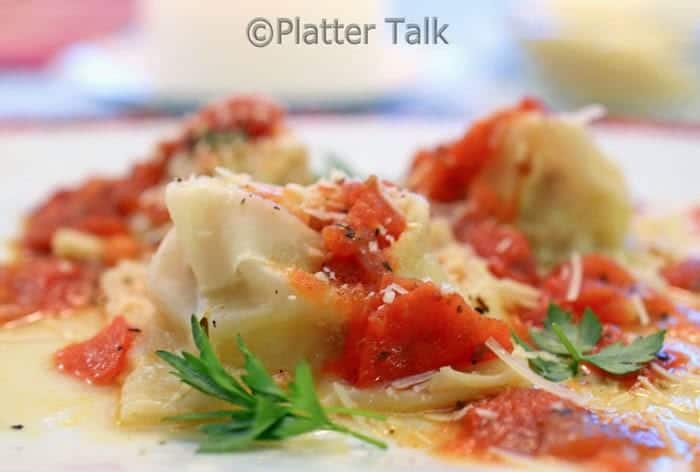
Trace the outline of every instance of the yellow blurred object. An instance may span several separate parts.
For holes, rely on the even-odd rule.
[[[700,86],[699,64],[691,57],[700,16],[700,2],[693,0],[680,0],[672,2],[653,0],[594,1],[588,0],[548,0],[536,4],[553,28],[541,30],[525,38],[524,43],[539,78],[546,82],[553,90],[575,104],[595,102],[603,104],[616,113],[659,116],[682,113],[678,108],[690,108],[692,112],[700,115],[699,107],[691,104],[697,99]]]

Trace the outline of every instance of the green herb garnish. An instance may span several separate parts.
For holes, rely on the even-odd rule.
[[[185,383],[205,394],[232,404],[234,409],[179,415],[165,419],[171,421],[186,422],[191,421],[204,423],[199,428],[205,436],[200,443],[199,452],[229,452],[247,449],[262,441],[279,441],[313,431],[324,430],[347,434],[383,449],[387,447],[386,443],[347,428],[332,421],[328,415],[332,413],[367,417],[382,420],[382,416],[369,412],[345,408],[324,408],[317,397],[310,367],[306,362],[299,363],[296,369],[295,376],[288,389],[283,389],[277,385],[260,360],[249,351],[239,335],[238,346],[244,357],[244,373],[238,378],[231,375],[226,371],[214,352],[207,336],[195,316],[191,317],[191,329],[195,344],[199,351],[199,357],[187,352],[178,355],[165,351],[157,351],[157,355],[175,369],[173,373]]]
[[[627,346],[618,341],[596,353],[592,353],[602,334],[602,326],[599,319],[592,310],[586,309],[579,324],[574,324],[570,314],[557,305],[550,303],[543,329],[530,329],[530,336],[537,347],[552,356],[537,356],[529,361],[530,368],[545,378],[554,381],[560,381],[577,376],[581,362],[588,362],[611,374],[627,374],[638,370],[654,359],[663,346],[666,331],[662,330],[648,336],[639,338]],[[529,353],[536,350],[513,333],[514,341]]]

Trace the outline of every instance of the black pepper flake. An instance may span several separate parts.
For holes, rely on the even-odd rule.
[[[279,293],[278,289],[275,289],[274,292],[276,295]]]
[[[566,407],[560,407],[556,408],[551,409],[553,412],[562,416],[567,416],[571,415],[573,412],[572,408]]]
[[[488,350],[484,345],[480,345],[475,348],[472,354],[471,358],[471,362],[472,364],[476,364],[483,360],[484,355],[488,352]]]
[[[476,302],[475,311],[476,311],[481,314],[484,314],[489,312],[489,308],[488,306],[483,299],[479,296],[478,296],[475,301]]]
[[[459,410],[460,409],[464,408],[466,406],[466,402],[463,400],[457,400],[455,404],[455,408]]]
[[[664,362],[668,361],[672,358],[671,357],[666,351],[660,351],[656,354],[656,358],[661,361]]]
[[[215,329],[217,325],[216,323],[216,320],[212,320],[212,325]]]
[[[129,333],[130,332],[137,333],[141,333],[142,331],[141,329],[137,328],[136,328],[130,327],[132,328],[128,328]]]
[[[389,357],[390,353],[389,351],[381,351],[377,356],[377,360],[380,361],[384,361]]]
[[[660,314],[659,317],[661,321],[668,321],[669,317],[670,319],[670,314],[665,312],[664,312]]]
[[[13,424],[15,425],[11,425],[11,429],[16,430],[20,430],[24,429],[24,425],[22,424]]]
[[[382,265],[385,269],[386,270],[390,272],[393,272],[393,270],[389,263],[387,261],[383,261],[382,264]]]
[[[344,230],[345,234],[344,232],[345,237],[349,239],[353,239],[356,235],[355,230],[351,227],[348,225],[340,223],[339,223],[335,225],[337,226]]]
[[[280,207],[278,205],[274,205],[273,208],[275,210],[280,210]]]
[[[119,352],[123,350],[124,349],[123,345],[117,345],[116,350]]]
[[[241,199],[240,204],[240,205],[244,205],[246,201],[246,198],[245,197]]]
[[[461,304],[459,305],[458,305],[456,309],[457,313],[461,313],[463,312],[463,308]]]
[[[380,229],[377,227],[374,232],[376,237],[378,237],[380,234]]]
[[[183,180],[182,178],[178,177],[176,179],[177,182],[182,182]]]

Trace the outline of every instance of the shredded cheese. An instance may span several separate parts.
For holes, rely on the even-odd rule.
[[[566,301],[572,302],[576,300],[580,293],[583,275],[581,255],[577,252],[573,252],[571,256],[570,267],[571,265],[571,272],[569,280],[569,283],[566,295]]]
[[[634,306],[637,312],[641,326],[648,326],[650,323],[650,318],[642,299],[639,295],[634,295],[631,299]]]
[[[588,403],[584,397],[561,385],[548,381],[531,370],[527,364],[513,356],[507,351],[493,338],[489,338],[485,344],[492,352],[515,372],[538,388],[570,401],[578,405],[583,406]]]
[[[439,371],[435,370],[429,371],[406,377],[395,380],[389,385],[396,390],[403,390],[429,381]]]

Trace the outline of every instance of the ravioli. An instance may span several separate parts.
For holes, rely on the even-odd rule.
[[[530,113],[515,118],[501,130],[497,155],[487,163],[482,173],[483,181],[488,182],[503,199],[515,198],[519,203],[515,223],[531,241],[540,261],[549,262],[562,259],[573,251],[585,252],[599,250],[613,250],[621,246],[628,231],[632,213],[627,185],[619,168],[604,156],[583,127],[552,115]]]
[[[173,323],[186,330],[191,313],[199,313],[208,318],[210,337],[219,354],[232,365],[238,364],[235,337],[240,334],[271,369],[291,369],[300,359],[307,359],[317,366],[338,349],[346,320],[334,301],[334,292],[331,285],[325,284],[326,295],[310,299],[289,281],[293,270],[314,274],[321,270],[323,244],[319,233],[310,228],[285,205],[265,197],[266,188],[249,183],[242,176],[200,177],[170,184],[165,197],[175,227],[152,258],[149,276],[151,291]],[[392,247],[398,274],[414,278],[432,278],[447,282],[447,277],[427,250],[429,243],[429,208],[422,198],[404,193],[395,195],[408,222],[407,229]],[[273,193],[314,193],[318,187],[274,189]]]

